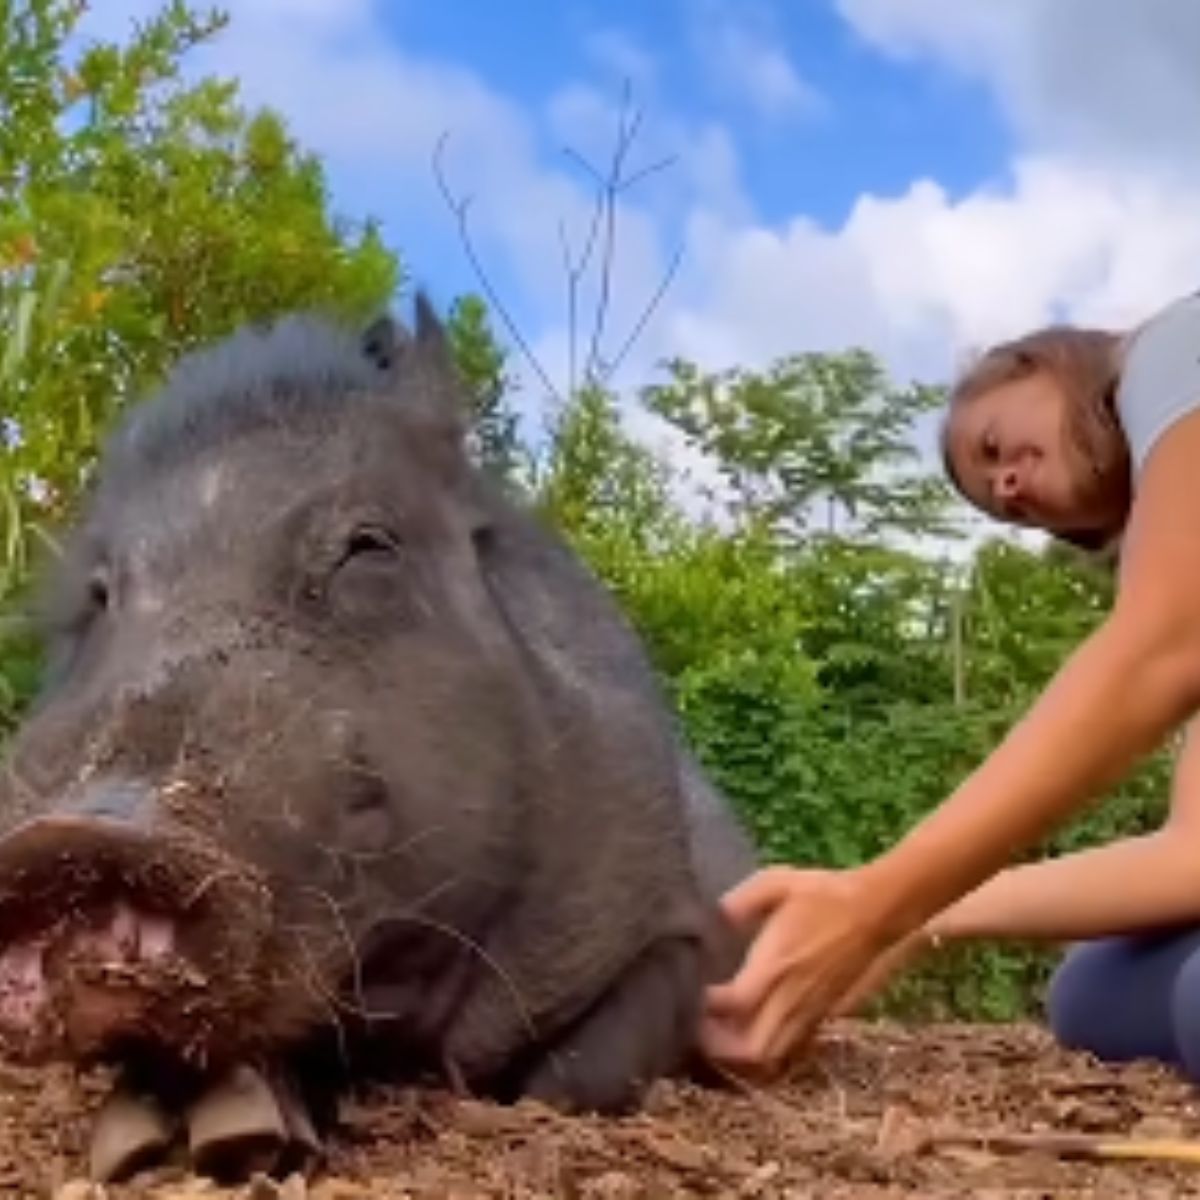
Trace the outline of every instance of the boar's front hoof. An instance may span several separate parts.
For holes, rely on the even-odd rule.
[[[322,1144],[303,1098],[282,1075],[268,1076],[244,1064],[231,1070],[205,1091],[189,1109],[186,1118],[191,1164],[195,1171],[223,1182],[242,1182],[257,1173],[279,1176],[312,1171],[321,1157]]]
[[[93,1180],[102,1183],[120,1182],[157,1164],[169,1153],[176,1132],[174,1124],[154,1099],[119,1086],[108,1098],[98,1113],[92,1133],[89,1157],[89,1172]]]
[[[275,1098],[287,1130],[287,1139],[278,1166],[279,1173],[286,1176],[295,1173],[308,1174],[316,1168],[323,1154],[323,1145],[306,1102],[287,1080],[276,1076],[271,1080]]]
[[[203,1089],[178,1120],[170,1106],[124,1082],[118,1085],[101,1108],[93,1128],[89,1156],[89,1173],[93,1181],[104,1184],[122,1182],[173,1157],[177,1147],[192,1170],[223,1183],[238,1184],[257,1174],[280,1177],[294,1173],[309,1174],[317,1166],[324,1148],[304,1099],[282,1075],[267,1075],[244,1064],[223,1075]],[[181,1132],[185,1145],[178,1148]]]
[[[272,1087],[259,1072],[247,1066],[238,1066],[223,1077],[194,1103],[187,1113],[188,1141],[193,1166],[196,1171],[222,1181],[237,1181],[256,1173],[269,1175],[277,1171],[288,1141],[288,1124]]]

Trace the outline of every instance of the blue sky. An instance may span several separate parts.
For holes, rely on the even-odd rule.
[[[663,356],[681,353],[711,367],[764,365],[782,354],[862,346],[878,354],[897,379],[941,380],[986,342],[1056,318],[1110,324],[1131,324],[1200,280],[1200,5],[1193,0],[663,0],[635,5],[628,0],[442,0],[229,0],[230,26],[189,68],[238,78],[247,103],[276,107],[301,143],[324,157],[335,210],[351,218],[376,216],[416,277],[442,304],[476,283],[434,179],[430,159],[441,134],[450,134],[444,166],[455,193],[472,195],[471,228],[489,275],[556,387],[566,383],[569,344],[559,229],[578,248],[592,211],[587,176],[562,153],[566,144],[595,159],[610,151],[622,79],[629,76],[645,119],[633,166],[673,155],[673,166],[623,196],[613,270],[609,354],[634,326],[677,250],[683,264],[615,382],[628,391],[652,379]],[[87,29],[113,35],[158,6],[151,0],[107,0],[91,8]],[[545,390],[525,371],[523,396],[535,410]]]
[[[640,185],[634,195],[674,216],[687,204],[672,186],[700,156],[688,134],[703,129],[729,149],[743,214],[766,227],[785,225],[797,213],[827,229],[840,227],[863,194],[900,195],[918,178],[935,178],[951,200],[1005,175],[1011,144],[1002,114],[985,84],[939,63],[900,61],[862,37],[831,3],[813,0],[798,4],[671,0],[653,5],[556,3],[540,0],[502,6],[477,1],[436,5],[408,3],[374,5],[379,30],[408,60],[465,71],[526,115],[538,162],[585,184],[586,173],[563,154],[568,144],[597,164],[607,157],[618,121],[623,89],[628,82],[643,124],[630,168],[671,158],[671,167]],[[368,187],[334,171],[347,184],[339,197],[351,210],[378,212],[418,277],[446,295],[477,284],[449,213],[435,201],[432,178],[417,181],[426,202],[412,196],[380,205]],[[503,248],[483,242],[488,273],[524,331],[544,320],[544,297],[530,297],[509,268]],[[454,154],[455,123],[448,119],[448,177],[454,190],[486,211],[488,190]],[[564,135],[561,111],[582,92],[600,112],[574,142]],[[562,214],[534,208],[529,217],[551,228]],[[583,222],[574,225],[575,245],[582,243]]]
[[[398,4],[383,19],[389,34],[412,52],[465,64],[532,111],[545,109],[567,80],[589,80],[619,101],[622,50],[637,70],[643,57],[651,60],[656,90],[669,95],[672,107],[697,119],[725,123],[737,144],[745,184],[762,219],[778,222],[800,207],[825,224],[840,222],[862,191],[901,192],[915,176],[934,175],[958,195],[1004,168],[1010,147],[999,111],[984,87],[944,68],[897,62],[864,41],[831,5],[814,0],[771,8],[752,3],[701,6],[676,0],[650,4],[619,0],[605,5],[532,0],[514,6],[476,3]],[[776,68],[797,82],[793,91],[777,83],[774,103],[746,83],[734,84],[712,71],[712,42],[727,39],[729,27],[739,31],[749,53],[777,51]],[[536,47],[530,47],[528,28],[537,28]]]

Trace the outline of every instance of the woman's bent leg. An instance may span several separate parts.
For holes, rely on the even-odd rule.
[[[1151,1058],[1192,1072],[1200,1069],[1200,928],[1190,926],[1183,930],[1137,936],[1108,938],[1080,944],[1069,950],[1052,978],[1047,997],[1047,1015],[1052,1034],[1064,1047],[1086,1051],[1110,1063]]]
[[[1178,1054],[1185,1072],[1193,1080],[1200,1082],[1200,949],[1183,963],[1176,979],[1171,998],[1174,1031]]]

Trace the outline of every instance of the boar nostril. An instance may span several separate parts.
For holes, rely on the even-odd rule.
[[[109,910],[61,921],[7,944],[0,954],[0,1027],[8,1044],[35,1045],[44,1028],[54,1027],[84,1056],[113,1036],[124,1036],[137,1029],[159,977],[176,961],[175,927],[170,920],[118,903]]]
[[[354,852],[365,852],[380,849],[386,845],[391,835],[392,823],[387,790],[380,780],[373,776],[359,776],[344,802],[338,841],[339,845]]]
[[[155,796],[149,787],[105,785],[78,802],[75,812],[35,818],[0,836],[0,1052],[30,1061],[55,1054],[83,1058],[148,1037],[174,1046],[179,1024],[207,1019],[203,1014],[246,1003],[254,991],[256,964],[269,930],[270,912],[261,880],[245,870],[235,870],[218,844],[162,823],[155,829],[143,815]],[[210,994],[214,969],[223,973],[220,995]],[[191,1043],[184,1043],[183,1058],[192,1053]]]

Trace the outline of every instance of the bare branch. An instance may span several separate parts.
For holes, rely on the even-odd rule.
[[[600,277],[600,293],[594,317],[592,335],[584,370],[585,377],[591,380],[595,366],[600,361],[600,346],[606,321],[612,282],[616,240],[616,215],[615,194],[609,186],[604,194],[604,232],[602,262]]]
[[[558,228],[566,278],[568,319],[568,373],[567,392],[568,396],[573,395],[575,391],[576,354],[575,334],[577,274],[571,258],[570,248],[564,222],[560,219]]]
[[[600,190],[605,187],[605,179],[595,167],[577,151],[570,147],[564,147],[563,152],[565,156],[572,159],[589,174]]]
[[[602,384],[608,381],[620,367],[655,312],[678,270],[683,258],[683,248],[678,247],[657,289],[615,357],[600,380]]]
[[[574,395],[581,380],[590,385],[604,386],[621,367],[658,308],[679,269],[683,254],[682,246],[676,250],[660,282],[611,361],[603,359],[603,347],[609,320],[618,244],[618,199],[638,184],[674,164],[676,156],[669,156],[631,172],[627,171],[629,157],[643,122],[643,112],[631,105],[631,82],[624,80],[615,141],[608,164],[603,171],[575,149],[564,146],[562,154],[580,168],[595,190],[591,216],[579,253],[575,257],[564,221],[559,222],[558,237],[566,280],[568,395]],[[561,404],[562,396],[522,336],[488,278],[471,238],[468,216],[470,198],[456,199],[446,182],[441,163],[448,134],[441,135],[434,157],[435,174],[445,202],[456,220],[467,257],[484,292],[550,395]],[[580,355],[579,330],[582,285],[594,261],[598,271],[598,293],[586,354]]]
[[[470,196],[456,202],[448,186],[442,166],[442,160],[449,133],[445,131],[439,138],[433,157],[433,165],[438,184],[448,208],[455,217],[467,256],[485,293],[544,386],[561,404],[562,398],[539,361],[526,342],[494,288],[480,261],[471,236],[467,214],[471,200]]]
[[[604,183],[604,207],[605,229],[600,282],[600,294],[595,315],[591,342],[585,366],[585,376],[590,380],[600,360],[600,347],[606,324],[612,284],[613,268],[616,251],[616,199],[621,189],[625,161],[641,122],[641,112],[636,113],[630,125],[625,125],[630,97],[630,82],[626,78],[623,90],[622,107],[610,171]]]
[[[564,253],[567,260],[568,327],[568,350],[569,364],[568,395],[573,395],[577,389],[578,323],[577,315],[579,287],[593,252],[603,208],[603,182],[600,176],[584,158],[575,152],[568,149],[567,153],[575,158],[598,182],[590,226],[583,250],[578,261],[572,265],[565,244],[565,230],[560,223],[564,245]]]
[[[671,155],[640,170],[631,176],[620,185],[620,191],[628,190],[652,175],[666,169],[677,161],[677,156]]]

